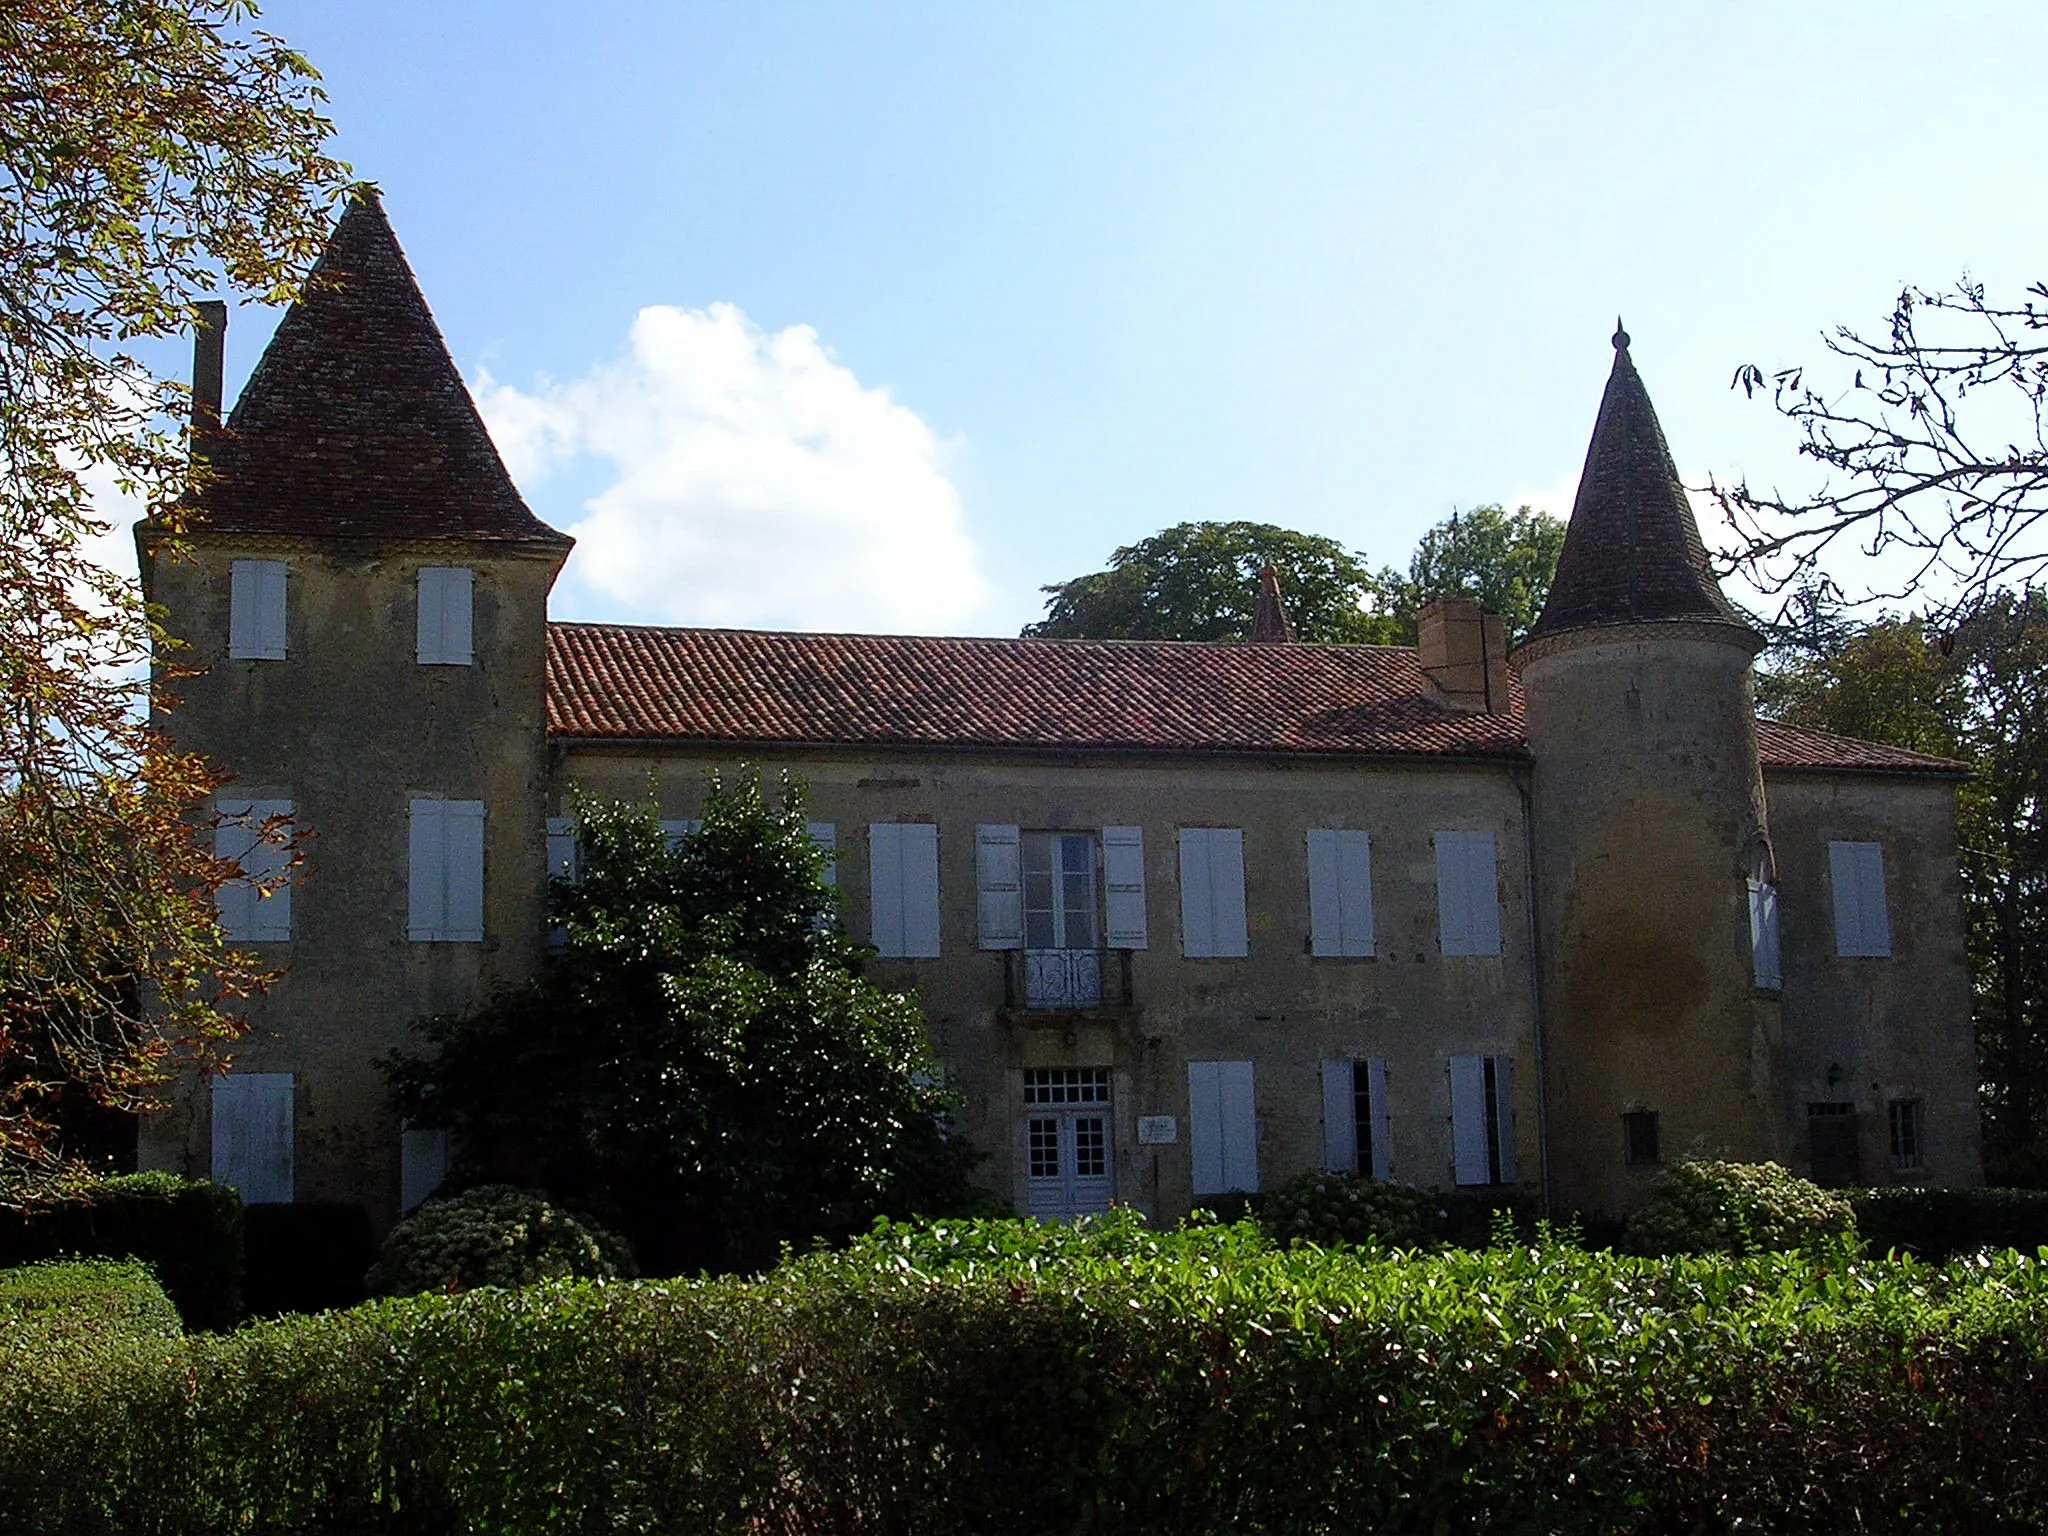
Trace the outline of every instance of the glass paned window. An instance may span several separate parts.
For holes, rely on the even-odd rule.
[[[1097,947],[1096,838],[1088,833],[1027,832],[1021,838],[1026,948],[1031,949],[1093,949]]]
[[[1630,1165],[1644,1165],[1660,1162],[1658,1113],[1654,1111],[1634,1111],[1623,1115],[1625,1162]]]
[[[1059,1154],[1058,1120],[1050,1117],[1036,1118],[1029,1120],[1028,1135],[1029,1174],[1033,1179],[1060,1177]]]
[[[1076,1176],[1081,1178],[1100,1177],[1107,1172],[1107,1135],[1105,1118],[1098,1116],[1082,1116],[1075,1119],[1076,1165]]]
[[[1110,1102],[1109,1068],[1028,1069],[1024,1075],[1025,1101],[1028,1105],[1106,1104]]]
[[[1891,1158],[1894,1169],[1913,1170],[1922,1167],[1923,1150],[1922,1103],[1916,1099],[1891,1100],[1888,1106]]]

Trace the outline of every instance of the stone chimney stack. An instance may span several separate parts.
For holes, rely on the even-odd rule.
[[[218,431],[221,425],[224,387],[224,348],[228,306],[223,301],[209,300],[197,302],[191,401],[191,429],[195,440]]]
[[[1262,569],[1252,628],[1248,637],[1252,643],[1294,643],[1297,639],[1296,630],[1286,610],[1281,593],[1277,568],[1269,564]]]
[[[1436,598],[1423,606],[1417,617],[1419,661],[1444,703],[1461,711],[1490,714],[1505,711],[1510,697],[1504,625],[1500,615],[1485,612],[1477,601],[1466,597]]]

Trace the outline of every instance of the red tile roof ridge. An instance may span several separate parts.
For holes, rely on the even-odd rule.
[[[1019,645],[1135,647],[1164,647],[1235,652],[1269,648],[1248,640],[1193,640],[1162,638],[978,635],[846,630],[805,630],[748,626],[688,625],[549,619],[548,629],[777,637],[811,640],[890,641]],[[1294,649],[1345,653],[1378,652],[1414,655],[1414,645],[1372,643],[1303,641],[1295,643]]]

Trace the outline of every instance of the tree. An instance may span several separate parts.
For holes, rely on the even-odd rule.
[[[2048,593],[2026,589],[1992,594],[1960,617],[1944,612],[1932,641],[1928,619],[1892,616],[1860,625],[1825,612],[1810,628],[1818,640],[1797,642],[1758,678],[1759,706],[1776,719],[1964,760],[1973,771],[1958,793],[1961,866],[1983,1099],[1987,1173],[1994,1183],[2048,1186],[2048,823]]]
[[[421,1048],[397,1053],[384,1064],[410,1121],[452,1129],[459,1182],[529,1184],[620,1229],[651,1268],[669,1272],[699,1264],[748,1268],[773,1258],[777,1243],[852,1233],[879,1215],[939,1214],[971,1204],[969,1148],[943,1128],[947,1102],[916,1002],[863,979],[864,950],[839,932],[823,854],[809,836],[800,787],[784,783],[778,807],[767,803],[758,774],[746,772],[730,785],[711,782],[700,829],[669,848],[652,806],[580,803],[581,882],[550,885],[560,944],[535,981],[464,1016],[424,1021]]]
[[[1112,553],[1110,568],[1042,588],[1049,595],[1046,618],[1023,631],[1029,637],[1106,639],[1242,640],[1251,632],[1261,569],[1270,564],[1279,571],[1284,600],[1300,639],[1315,642],[1374,642],[1389,639],[1389,625],[1363,606],[1374,589],[1369,569],[1337,541],[1256,522],[1184,522]]]
[[[1486,610],[1502,616],[1510,647],[1520,642],[1540,613],[1563,548],[1565,523],[1525,505],[1510,514],[1497,504],[1486,504],[1453,515],[1424,532],[1405,576],[1387,567],[1374,578],[1377,611],[1397,621],[1399,643],[1414,643],[1416,613],[1431,599],[1463,595],[1477,599]]]
[[[1737,369],[1733,384],[1752,396],[1767,389],[1775,407],[1801,429],[1799,453],[1824,471],[1821,489],[1804,498],[1755,488],[1746,481],[1710,487],[1742,541],[1736,561],[1760,590],[1783,593],[1814,577],[1838,546],[1878,561],[1878,571],[1860,597],[1914,601],[1937,622],[1951,622],[2008,585],[2038,581],[2048,564],[2048,441],[2043,428],[2048,388],[2048,285],[2036,283],[2015,300],[1995,300],[1967,277],[1951,291],[1905,288],[1879,333],[1839,326],[1823,343],[1839,364],[1836,376],[1817,384],[1803,367],[1788,367],[1770,375],[1752,363]]]
[[[214,783],[209,771],[150,728],[145,668],[157,635],[139,593],[92,558],[91,542],[111,528],[89,493],[95,482],[135,495],[174,528],[187,475],[181,390],[143,367],[135,343],[189,327],[197,298],[222,290],[281,298],[313,258],[347,169],[322,151],[329,132],[313,70],[278,40],[246,30],[255,8],[233,0],[20,0],[0,11],[0,934],[0,1203],[36,1199],[65,1168],[54,1110],[69,1097],[127,1110],[150,1102],[180,1044],[208,1050],[234,1034],[233,1003],[262,980],[223,940],[210,892],[230,871],[211,858],[192,812]]]

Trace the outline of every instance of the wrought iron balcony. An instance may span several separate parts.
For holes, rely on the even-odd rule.
[[[1128,951],[1083,949],[1033,950],[1015,950],[1006,953],[1005,1002],[1008,1009],[1032,1012],[1082,1012],[1127,1008],[1130,1004],[1130,959]]]

